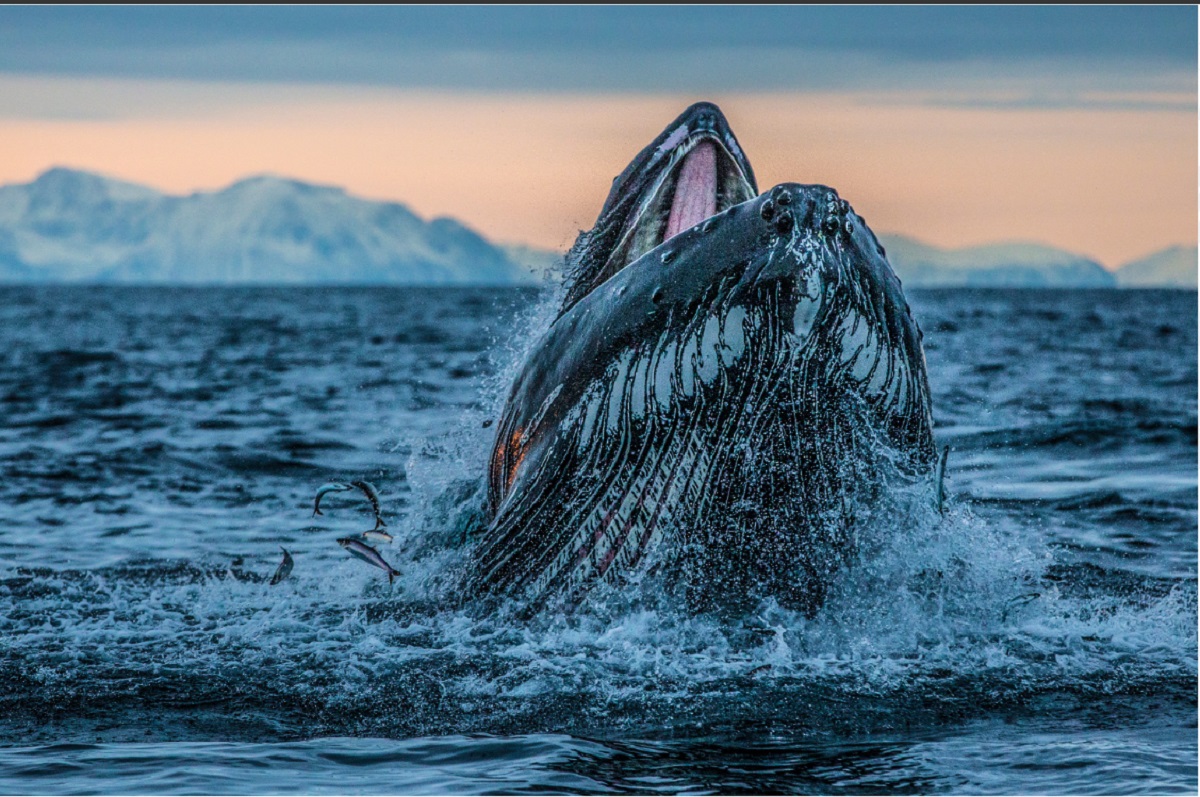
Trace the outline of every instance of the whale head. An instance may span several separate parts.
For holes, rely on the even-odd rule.
[[[572,267],[563,306],[564,311],[616,273],[671,237],[734,205],[758,195],[754,173],[723,113],[713,103],[701,102],[690,106],[645,147],[615,179],[594,228],[581,234],[567,258]]]
[[[597,259],[581,263],[575,295],[539,341],[516,378],[498,426],[488,474],[488,524],[475,551],[476,582],[482,590],[520,594],[539,602],[557,594],[578,596],[598,581],[620,582],[639,567],[649,551],[692,590],[696,606],[715,596],[769,594],[810,611],[819,605],[832,578],[853,549],[852,521],[857,497],[869,493],[884,459],[914,476],[932,472],[934,460],[931,405],[920,332],[881,245],[861,217],[831,187],[787,183],[723,208],[713,202],[713,186],[728,185],[730,201],[752,191],[753,179],[740,149],[727,167],[692,178],[690,160],[714,129],[712,122],[688,149],[693,127],[674,125],[642,152],[610,193],[599,236],[586,242]],[[703,188],[703,202],[678,194]]]

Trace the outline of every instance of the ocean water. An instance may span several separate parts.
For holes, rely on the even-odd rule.
[[[939,443],[951,445],[946,517],[900,497],[864,524],[858,557],[817,616],[808,619],[766,602],[742,618],[698,616],[646,590],[596,592],[576,612],[521,619],[508,606],[483,612],[456,589],[466,556],[456,501],[483,473],[494,418],[524,350],[548,322],[550,298],[533,290],[4,288],[0,314],[0,793],[874,793],[1071,794],[1196,793],[1197,781],[1197,294],[1167,291],[912,291],[908,297],[923,328]],[[370,506],[350,493],[329,495],[313,518],[312,497],[323,482],[358,478],[375,483],[395,542],[379,549],[403,574],[396,581],[348,556],[334,541],[372,526]],[[283,545],[296,559],[292,576],[271,587]]]

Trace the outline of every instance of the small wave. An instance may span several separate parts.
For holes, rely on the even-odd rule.
[[[84,367],[93,365],[118,363],[122,361],[122,357],[110,350],[59,349],[43,353],[43,361],[48,368],[52,369]]]
[[[404,734],[624,728],[693,722],[729,728],[766,717],[794,732],[824,732],[852,726],[863,732],[895,722],[937,722],[978,712],[1013,709],[1035,696],[1057,691],[1091,699],[1150,690],[1180,693],[1195,685],[1196,585],[1116,587],[1111,574],[1095,571],[1095,590],[1069,589],[1049,550],[957,507],[945,519],[911,505],[906,516],[884,511],[864,533],[857,558],[817,616],[809,618],[766,601],[741,619],[694,614],[648,579],[635,589],[598,589],[574,612],[517,621],[515,606],[482,615],[455,595],[464,552],[448,544],[404,547],[393,561],[406,575],[393,587],[353,561],[333,558],[326,567],[309,566],[275,589],[264,582],[275,561],[236,566],[153,563],[91,571],[22,570],[0,583],[0,681],[8,710],[25,716],[66,700],[81,713],[149,711],[164,689],[196,700],[237,703],[239,709],[302,733]],[[397,532],[406,540],[425,532],[410,526]]]

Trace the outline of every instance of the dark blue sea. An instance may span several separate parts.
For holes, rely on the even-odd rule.
[[[938,442],[950,445],[948,514],[885,512],[865,524],[857,556],[813,618],[765,602],[740,619],[696,614],[669,602],[599,591],[573,613],[533,616],[479,611],[453,592],[466,558],[457,501],[483,473],[495,417],[523,353],[549,321],[551,298],[537,290],[0,287],[0,794],[686,793],[1195,794],[1197,789],[1197,294],[1183,291],[911,291],[909,297],[924,332]],[[357,478],[375,483],[394,542],[379,549],[403,575],[393,583],[334,543],[373,525],[370,506],[350,494],[330,494],[313,518],[313,494],[324,482]],[[284,546],[296,560],[290,578],[270,586]]]

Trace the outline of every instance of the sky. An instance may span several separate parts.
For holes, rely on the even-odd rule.
[[[452,215],[496,241],[562,249],[594,221],[614,175],[689,103],[703,99],[720,104],[754,166],[762,190],[784,181],[833,185],[878,232],[903,233],[945,248],[1014,240],[1041,242],[1092,257],[1111,267],[1172,244],[1197,243],[1197,11],[1195,7],[533,7],[4,7],[0,15],[0,183],[27,182],[55,164],[86,169],[175,193],[218,189],[245,176],[267,173],[344,187],[355,195],[403,202],[425,217]]]

